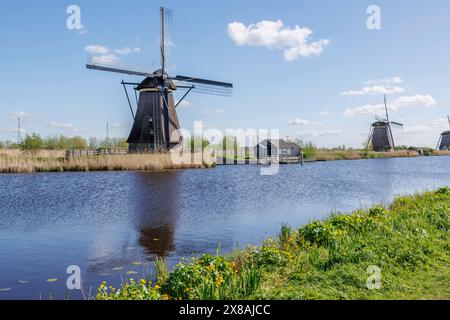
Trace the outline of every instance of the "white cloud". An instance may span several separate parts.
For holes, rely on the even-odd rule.
[[[18,111],[20,112],[15,112],[9,115],[9,118],[13,120],[17,120],[19,118],[23,119],[26,118],[30,117],[30,114],[27,113],[22,111]]]
[[[222,114],[226,113],[224,109],[205,109],[202,113],[205,115]]]
[[[368,85],[379,84],[398,84],[403,83],[403,79],[401,77],[395,76],[396,77],[392,77],[379,79],[368,80],[367,83]]]
[[[322,111],[324,112],[320,112],[319,115],[321,116],[328,117],[334,115],[332,112],[326,111]]]
[[[18,133],[18,129],[16,128],[0,128],[0,133],[7,134],[16,134]],[[29,132],[26,129],[22,128],[20,130],[20,134],[23,135],[27,134]]]
[[[228,36],[239,46],[249,45],[250,46],[261,46],[273,49],[284,50],[284,57],[286,61],[294,61],[301,57],[307,57],[313,55],[319,55],[330,42],[329,40],[323,39],[313,42],[308,41],[313,31],[305,27],[302,28],[296,25],[294,28],[286,27],[281,20],[273,21],[264,20],[255,24],[251,24],[247,26],[239,22],[233,22],[228,25]]]
[[[440,119],[435,119],[432,123],[434,124],[432,125],[444,126],[448,126],[449,123],[447,118],[438,118]]]
[[[351,90],[341,93],[341,95],[346,96],[361,96],[365,95],[384,94],[393,94],[402,93],[406,90],[402,88],[397,86],[390,86],[374,85],[372,86],[366,86],[359,90]]]
[[[433,97],[429,95],[415,95],[413,96],[403,96],[393,101],[388,104],[388,109],[392,111],[396,111],[400,109],[407,108],[429,108],[433,107],[437,105],[437,101]],[[384,104],[369,104],[354,108],[347,108],[344,113],[344,116],[349,117],[360,115],[365,115],[377,113],[381,113],[384,114],[385,107]]]
[[[287,124],[290,125],[294,126],[305,125],[309,125],[310,123],[309,121],[297,118],[291,120],[289,120]]]
[[[139,53],[141,52],[141,48],[137,47],[133,48],[126,47],[124,48],[114,50],[115,53],[119,55],[126,55],[134,53]]]
[[[106,61],[110,63],[115,63],[120,61],[121,60],[120,57],[117,56],[113,54],[108,54],[106,55],[102,55],[98,56],[98,58],[104,61]]]
[[[109,48],[99,45],[89,45],[85,47],[85,51],[91,54],[100,55],[104,55],[109,53]]]
[[[192,104],[189,100],[184,99],[186,100],[181,101],[181,104],[180,102],[177,108],[189,108],[193,105]],[[179,102],[177,101],[175,104],[176,104]]]
[[[62,123],[50,122],[48,125],[48,127],[56,129],[58,129],[70,131],[78,131],[78,129],[74,124],[68,123]]]
[[[122,59],[117,55],[122,55],[122,56],[141,52],[141,48],[137,47],[132,48],[128,47],[117,49],[111,49],[107,47],[100,45],[89,45],[85,47],[85,51],[92,55],[97,57],[103,60],[105,60],[111,63],[117,63]]]
[[[428,127],[423,125],[418,125],[416,126],[404,127],[403,132],[403,133],[414,134],[421,134],[426,133],[431,131],[431,128]]]
[[[341,133],[341,130],[333,130],[317,131],[311,130],[313,131],[306,131],[298,133],[298,136],[304,138],[312,138],[328,136],[332,136],[337,135]]]

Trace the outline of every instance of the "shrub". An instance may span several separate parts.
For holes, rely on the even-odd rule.
[[[21,146],[24,151],[36,152],[44,147],[44,141],[38,134],[34,133],[30,135],[27,134]]]
[[[383,207],[379,205],[369,209],[368,211],[368,215],[371,217],[382,216],[386,214],[387,212],[387,210]]]
[[[321,245],[325,245],[336,239],[335,238],[335,231],[331,224],[324,222],[319,221],[315,221],[299,229],[298,234],[301,242],[305,241],[309,242],[313,244]]]

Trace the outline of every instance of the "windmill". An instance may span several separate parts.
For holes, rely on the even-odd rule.
[[[446,131],[442,133],[438,142],[438,150],[450,150],[450,131]],[[450,127],[450,116],[447,116],[449,124]]]
[[[386,98],[384,95],[384,102],[385,106],[386,118],[384,119],[378,116],[375,116],[376,121],[371,126],[368,142],[368,146],[371,144],[374,151],[378,152],[387,151],[395,151],[395,145],[392,132],[392,127],[402,128],[403,124],[394,121],[390,121],[389,116]]]
[[[160,69],[152,72],[147,68],[126,65],[100,57],[89,57],[86,67],[90,69],[144,77],[143,81],[139,83],[121,82],[123,86],[134,123],[127,141],[130,151],[161,150],[169,150],[182,142],[183,138],[178,131],[180,127],[176,109],[185,98],[191,92],[223,96],[232,96],[233,85],[229,83],[178,75],[173,77],[167,73],[167,66],[168,50],[171,46],[170,36],[173,11],[165,8],[160,7]],[[133,109],[127,87],[133,86],[137,107],[136,113]],[[176,104],[172,93],[178,90],[185,94]]]

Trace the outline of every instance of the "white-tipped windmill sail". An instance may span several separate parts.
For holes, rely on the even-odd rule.
[[[374,151],[378,152],[395,151],[395,144],[392,132],[392,127],[402,128],[403,124],[394,121],[390,121],[387,103],[386,96],[384,96],[384,101],[386,116],[386,118],[384,119],[376,115],[375,117],[376,121],[371,125],[368,143],[368,146],[371,145]]]
[[[437,149],[440,150],[450,150],[450,129],[449,131],[445,131],[442,133],[438,142]],[[449,129],[450,127],[450,116],[447,116],[447,118],[449,125]]]
[[[151,150],[168,150],[181,142],[182,138],[179,134],[175,134],[180,128],[176,108],[190,92],[223,96],[231,96],[233,91],[233,84],[225,82],[215,81],[189,76],[178,75],[173,77],[168,74],[168,60],[170,50],[173,46],[171,38],[173,11],[160,7],[160,69],[153,71],[145,67],[126,65],[120,62],[110,60],[99,57],[90,57],[86,66],[88,69],[111,72],[135,76],[141,76],[145,78],[142,82],[138,83],[125,82],[122,80],[130,110],[134,120],[134,124],[128,139],[129,149],[134,151]],[[134,113],[127,86],[132,86],[136,94],[137,109]],[[185,91],[184,96],[175,105],[173,93],[178,90]]]

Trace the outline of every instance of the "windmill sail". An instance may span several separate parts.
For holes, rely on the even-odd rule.
[[[173,14],[173,10],[162,7],[160,9],[160,41],[161,63],[161,68],[163,72],[167,72],[168,64],[169,66],[171,48],[174,46],[171,40],[172,28]]]
[[[95,56],[89,56],[88,60],[86,65],[87,69],[97,70],[118,73],[137,76],[149,77],[153,77],[153,73],[149,69],[145,67],[128,65],[109,59],[101,57]]]
[[[86,66],[89,69],[112,72],[136,76],[143,76],[144,80],[138,84],[122,81],[127,99],[134,121],[132,129],[128,139],[129,149],[133,151],[152,150],[168,150],[179,144],[184,139],[179,133],[180,126],[176,110],[174,99],[174,93],[177,89],[185,91],[183,99],[191,92],[203,93],[222,96],[231,96],[233,88],[231,83],[208,80],[199,78],[182,76],[170,77],[167,72],[170,50],[173,46],[171,38],[173,11],[165,8],[160,8],[160,46],[161,68],[153,72],[146,68],[127,65],[100,57],[90,57]],[[136,91],[137,108],[136,113],[132,108],[126,85],[132,85]],[[137,98],[137,92],[139,92],[139,98]]]
[[[181,89],[191,89],[192,87],[192,92],[210,94],[210,95],[227,96],[232,96],[233,90],[233,84],[229,83],[209,80],[192,77],[182,76],[179,75],[172,79],[177,87]]]

